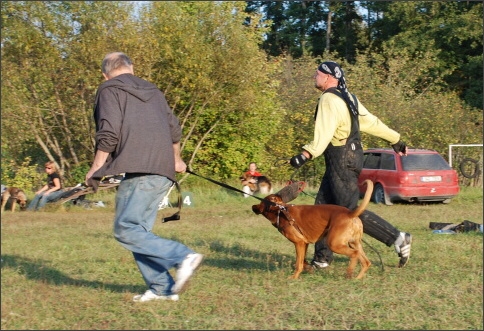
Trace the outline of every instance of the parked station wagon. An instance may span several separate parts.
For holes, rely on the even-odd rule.
[[[359,176],[358,183],[360,194],[364,194],[367,186],[362,183],[368,178],[375,184],[372,196],[372,201],[376,203],[384,203],[389,206],[395,201],[422,202],[433,201],[449,203],[459,192],[458,174],[437,151],[425,149],[408,149],[407,156],[400,156],[391,148],[372,149],[364,150],[364,161],[363,168]]]

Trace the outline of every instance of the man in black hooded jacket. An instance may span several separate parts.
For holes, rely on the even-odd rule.
[[[148,288],[144,294],[137,295],[132,299],[137,302],[156,300],[179,300],[179,294],[204,257],[181,243],[159,237],[151,232],[155,222],[159,204],[166,193],[176,180],[176,172],[186,172],[186,165],[180,155],[180,141],[182,133],[178,118],[174,115],[161,91],[153,84],[135,76],[132,62],[128,56],[120,52],[106,54],[102,64],[102,73],[106,81],[99,86],[96,96],[94,114],[96,125],[96,144],[94,161],[86,176],[86,184],[93,186],[95,181],[105,176],[126,173],[120,184],[116,196],[116,210],[114,224],[114,237],[122,246],[131,251]],[[176,284],[168,271],[173,267],[177,267]]]

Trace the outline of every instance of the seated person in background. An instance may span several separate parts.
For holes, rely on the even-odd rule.
[[[260,191],[263,194],[269,194],[272,190],[272,186],[270,181],[267,177],[262,175],[261,173],[257,171],[257,166],[255,162],[251,162],[249,165],[249,170],[244,173],[240,178],[242,185],[243,185],[244,197],[248,198],[248,196]]]
[[[26,210],[34,210],[36,211],[45,206],[46,202],[57,200],[63,193],[59,171],[54,161],[48,161],[45,165],[45,171],[47,174],[47,184],[35,193],[35,196],[29,204]]]

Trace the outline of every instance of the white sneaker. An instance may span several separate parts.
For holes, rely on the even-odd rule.
[[[147,290],[144,294],[136,295],[133,297],[133,301],[136,302],[145,302],[155,300],[165,300],[178,301],[180,297],[176,294],[168,295],[166,296],[162,295],[158,295],[154,293],[150,290]]]
[[[203,254],[194,253],[192,254],[188,254],[177,270],[176,277],[176,282],[172,289],[172,293],[179,293],[183,290],[189,279],[193,274],[193,273],[198,267],[201,263],[203,259]]]
[[[317,261],[313,260],[312,262],[311,260],[311,264],[315,267],[319,269],[322,269],[328,267],[329,265],[328,263],[324,261],[322,262]]]
[[[400,236],[399,237],[395,242],[394,247],[395,245],[395,250],[400,258],[399,265],[397,266],[401,267],[404,267],[407,263],[409,259],[411,250],[412,238],[411,234],[403,232],[400,232]]]

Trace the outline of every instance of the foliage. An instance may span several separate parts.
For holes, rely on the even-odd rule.
[[[87,161],[86,162],[80,163],[74,166],[70,173],[70,177],[69,181],[65,181],[64,186],[74,186],[80,183],[84,183],[86,174],[89,171],[91,163]]]
[[[110,40],[124,40],[125,35],[133,34],[129,19],[132,6],[128,3],[118,2],[10,2],[2,2],[2,76],[2,138],[6,137],[12,144],[6,146],[12,158],[19,159],[29,155],[35,155],[34,163],[46,158],[59,164],[62,172],[69,174],[69,169],[83,160],[92,158],[93,141],[92,104],[96,85],[100,81],[99,61],[106,49],[121,47],[122,43],[115,43]]]
[[[28,156],[21,164],[17,165],[11,160],[4,160],[2,157],[2,162],[1,183],[7,187],[18,187],[25,191],[26,195],[30,192],[34,192],[41,188],[45,183],[46,177],[45,173],[39,173],[39,168],[35,165],[31,165],[31,160]]]
[[[423,54],[418,64],[409,56],[402,53],[394,53],[389,51],[387,67],[379,66],[371,66],[371,63],[385,63],[380,56],[362,55],[358,58],[357,65],[346,68],[350,89],[356,94],[366,107],[390,127],[400,133],[404,141],[410,146],[418,148],[427,148],[434,149],[445,155],[450,143],[482,143],[481,126],[479,122],[479,112],[462,102],[455,93],[442,90],[439,78],[433,79],[427,73],[435,66],[430,54]],[[365,135],[363,139],[366,146],[371,147],[381,146],[382,141],[378,138]],[[418,77],[426,77],[425,83]]]
[[[455,93],[442,90],[438,78],[434,82],[427,74],[435,66],[429,54],[424,54],[417,65],[409,55],[393,53],[389,50],[388,61],[382,55],[360,54],[355,65],[351,64],[333,54],[326,55],[324,59],[330,59],[340,63],[344,71],[350,92],[355,94],[365,107],[391,128],[400,133],[404,141],[411,147],[433,149],[447,156],[448,145],[452,143],[482,143],[481,125],[478,111],[464,104]],[[313,118],[315,106],[320,92],[314,88],[314,81],[312,77],[316,68],[316,60],[310,57],[304,57],[297,59],[286,59],[281,64],[280,77],[281,83],[279,93],[283,107],[287,110],[284,120],[284,129],[275,134],[275,138],[279,143],[271,148],[279,158],[288,158],[300,152],[301,147],[312,140],[314,124]],[[323,157],[319,157],[300,169],[296,175],[301,179],[318,184],[324,170]],[[379,147],[389,147],[389,143],[379,138],[363,133],[362,137],[364,148]],[[277,170],[288,178],[291,170],[281,167]],[[426,85],[421,81],[420,77],[427,77]],[[371,65],[375,63],[385,63],[386,65]]]
[[[416,2],[392,2],[388,5],[387,14],[382,20],[382,25],[391,26],[399,32],[386,35],[383,45],[394,44],[393,48],[405,53],[416,62],[415,69],[420,62],[421,54],[433,53],[431,59],[434,63],[432,70],[426,73],[425,77],[435,81],[438,77],[472,107],[483,109],[483,95],[482,85],[483,79],[482,42],[483,2],[464,2],[460,1],[438,2],[414,1]]]
[[[253,15],[251,24],[242,24],[247,16],[243,11],[243,3],[221,2],[189,2],[185,3],[157,2],[141,18],[151,23],[147,25],[145,35],[154,36],[154,47],[164,55],[152,64],[154,71],[150,77],[159,83],[180,119],[184,129],[184,136],[182,144],[183,154],[189,165],[203,174],[211,174],[218,178],[226,178],[243,171],[251,160],[258,162],[261,169],[265,168],[267,163],[263,147],[269,140],[279,121],[279,117],[270,115],[276,112],[277,102],[275,98],[274,83],[269,78],[273,69],[271,63],[266,62],[265,55],[258,47],[262,37],[262,31],[256,28],[258,16]]]
[[[263,23],[270,28],[262,47],[269,55],[277,57],[287,54],[294,58],[309,55],[316,58],[330,52],[334,53],[354,65],[359,53],[380,54],[386,46],[408,54],[417,64],[421,59],[421,53],[433,54],[434,67],[425,76],[417,75],[416,78],[425,80],[427,76],[434,82],[438,76],[446,86],[472,107],[483,109],[483,62],[482,55],[483,43],[482,36],[483,14],[483,1],[391,1],[387,2],[379,1],[346,2],[330,1],[248,1],[246,10],[251,13],[259,11],[263,13]]]
[[[273,69],[258,46],[264,30],[242,23],[247,15],[243,11],[243,2],[153,2],[141,9],[138,20],[131,17],[132,5],[128,2],[9,2],[2,9],[4,24],[2,28],[2,66],[3,70],[2,125],[2,137],[11,138],[21,135],[8,147],[10,156],[15,159],[30,155],[38,156],[37,162],[46,157],[57,161],[69,180],[80,163],[93,159],[93,141],[92,104],[96,87],[100,82],[99,64],[103,55],[110,51],[123,50],[133,58],[137,74],[152,81],[165,91],[170,104],[180,118],[184,129],[183,154],[189,165],[223,179],[241,171],[247,166],[247,158],[256,161],[264,168],[266,163],[263,149],[281,117],[267,115],[276,113],[277,105],[274,88],[276,83],[268,79]],[[264,120],[266,127],[259,125]],[[253,15],[254,23],[258,15]],[[139,35],[146,36],[140,40]]]
[[[322,157],[313,161],[296,173],[278,160],[287,160],[312,138],[312,116],[319,92],[313,88],[311,77],[320,59],[333,59],[343,64],[350,86],[367,107],[391,127],[400,132],[408,143],[414,146],[425,146],[443,152],[449,143],[482,143],[482,3],[462,2],[311,2],[166,1],[139,3],[120,1],[2,1],[1,100],[2,174],[6,164],[21,164],[28,159],[31,166],[51,160],[59,164],[67,184],[76,183],[83,179],[82,172],[92,160],[94,148],[93,102],[97,86],[101,83],[100,63],[105,53],[123,50],[134,60],[136,74],[153,82],[162,89],[183,126],[182,154],[190,169],[215,178],[230,180],[238,177],[251,160],[257,162],[260,170],[279,182],[295,176],[317,183],[324,168]],[[363,137],[367,146],[383,144],[379,139]],[[363,15],[360,6],[369,9],[367,16]]]

